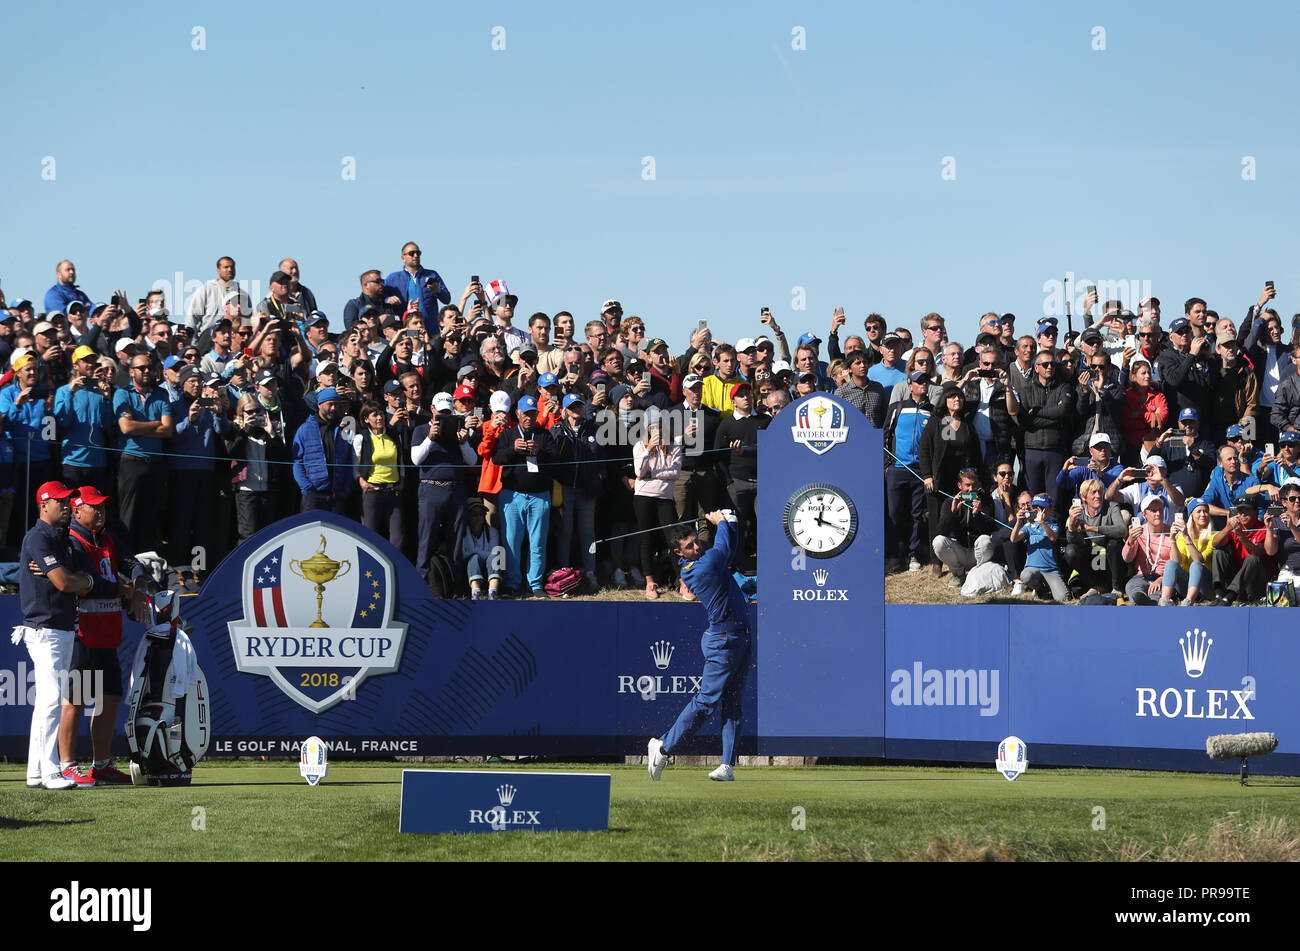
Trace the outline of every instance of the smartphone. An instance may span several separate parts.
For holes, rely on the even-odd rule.
[[[1091,458],[1088,456],[1076,456],[1073,461],[1073,466],[1077,468],[1078,467],[1086,466],[1091,462]]]
[[[642,382],[647,384],[651,382],[651,374],[648,372],[646,372],[641,375]]]
[[[1096,295],[1097,291],[1097,285],[1089,285],[1087,288],[1087,293],[1094,295]]]
[[[970,491],[960,493],[960,497],[963,502],[972,503],[978,500],[979,496],[977,492]]]
[[[1268,288],[1274,288],[1274,282],[1271,280],[1267,281],[1265,286]]]
[[[607,392],[607,387],[605,383],[598,383],[597,386],[597,391],[603,394]]]
[[[704,331],[708,330],[707,320],[703,319],[700,319],[697,324],[697,331]]]
[[[476,284],[480,283],[480,279],[478,275],[471,275],[470,280],[471,284]]]
[[[211,409],[215,408],[216,404],[216,400],[211,398],[201,398],[197,401],[202,408]]]
[[[982,368],[978,370],[978,377],[986,379],[996,379],[998,375],[998,371],[993,368],[988,369]]]
[[[770,314],[770,310],[767,306],[760,308],[760,317]]]
[[[1265,513],[1270,516],[1277,517],[1282,515],[1284,511],[1284,506],[1273,504],[1275,505],[1269,505]]]
[[[246,358],[251,359],[254,357],[254,351],[250,348],[243,348],[243,354]]]
[[[418,338],[420,332],[414,328],[406,330],[406,336],[413,338]]]
[[[1264,448],[1266,454],[1272,456],[1276,455],[1276,449],[1275,444],[1271,443],[1267,443]]]

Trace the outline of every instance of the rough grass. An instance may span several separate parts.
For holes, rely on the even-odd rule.
[[[543,765],[524,769],[601,771],[612,774],[610,829],[607,833],[500,833],[484,835],[403,835],[397,832],[401,767],[387,764],[335,764],[320,786],[307,787],[293,762],[201,763],[189,789],[111,788],[55,793],[25,789],[23,766],[0,766],[0,860],[153,861],[161,855],[181,861],[386,861],[395,860],[680,861],[1293,861],[1300,859],[1300,788],[1280,785],[1239,786],[1233,774],[1180,774],[1090,770],[1035,770],[1010,784],[991,769],[814,766],[739,768],[733,785],[707,781],[708,768],[675,764],[654,784],[641,766]],[[1104,808],[1105,828],[1098,828],[1097,806]]]

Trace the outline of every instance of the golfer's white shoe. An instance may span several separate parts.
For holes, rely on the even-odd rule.
[[[723,782],[731,782],[735,780],[733,768],[730,764],[722,764],[708,774],[711,780]]]
[[[662,752],[662,741],[658,738],[653,738],[649,741],[647,755],[647,766],[651,781],[658,781],[664,768],[668,762],[668,756]]]

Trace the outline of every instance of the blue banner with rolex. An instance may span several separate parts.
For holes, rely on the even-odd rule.
[[[404,833],[483,833],[499,831],[608,831],[611,774],[488,770],[419,770],[403,770],[400,809],[399,830]]]

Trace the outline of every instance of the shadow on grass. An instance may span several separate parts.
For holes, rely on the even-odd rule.
[[[95,819],[67,819],[63,820],[51,819],[23,820],[6,817],[0,817],[0,830],[18,830],[32,827],[45,826],[67,826],[92,823]]]

